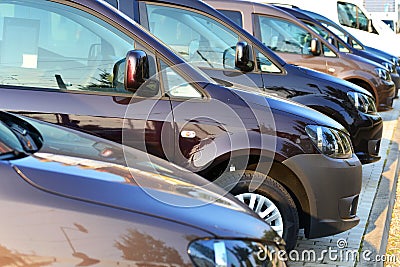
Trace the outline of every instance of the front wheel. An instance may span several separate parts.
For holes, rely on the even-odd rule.
[[[231,188],[230,192],[241,201],[247,205],[274,229],[285,240],[287,251],[292,250],[295,246],[297,241],[299,226],[299,221],[297,209],[295,203],[290,195],[282,185],[270,177],[262,174],[249,171],[242,172],[233,172],[227,173],[217,181],[218,185],[226,189]],[[254,191],[250,191],[249,187],[250,183],[254,178],[258,180],[261,178],[264,179],[262,184]]]

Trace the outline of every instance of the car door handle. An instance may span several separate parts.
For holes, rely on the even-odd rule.
[[[181,131],[181,137],[186,138],[195,138],[196,136],[196,132],[194,131],[189,131],[183,130],[185,131]]]
[[[331,68],[333,67],[329,68],[328,69],[329,74],[330,73],[334,73],[336,71],[335,68]]]

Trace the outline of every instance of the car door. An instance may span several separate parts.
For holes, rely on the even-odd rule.
[[[5,1],[0,2],[0,36],[1,40],[0,55],[0,88],[1,94],[0,109],[20,113],[43,120],[87,132],[148,151],[155,155],[166,157],[161,145],[161,131],[168,139],[173,129],[170,100],[163,93],[160,87],[143,89],[139,92],[127,92],[114,74],[115,67],[122,64],[127,52],[136,48],[143,50],[148,54],[151,74],[158,80],[155,53],[151,48],[140,44],[141,40],[136,40],[95,16],[73,7],[48,1],[38,0],[29,0],[21,2]]]

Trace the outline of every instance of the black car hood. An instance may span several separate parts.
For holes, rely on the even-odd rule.
[[[238,84],[231,84],[232,86],[228,88],[227,86],[221,88],[220,85],[210,84],[207,87],[208,92],[212,93],[217,91],[218,87],[224,90],[231,90],[232,93],[247,103],[253,109],[261,109],[267,111],[269,108],[274,115],[274,111],[278,111],[282,114],[288,117],[290,122],[296,120],[296,118],[289,118],[293,115],[297,117],[297,120],[309,124],[314,124],[337,129],[342,131],[347,132],[341,124],[327,116],[313,109],[301,104],[285,98],[283,98],[277,95],[265,92],[258,88],[250,87]]]
[[[372,97],[371,93],[361,87],[356,85],[352,83],[336,77],[317,71],[307,68],[290,64],[287,64],[285,67],[290,74],[303,75],[311,79],[317,80],[320,84],[319,89],[324,93],[332,94],[332,90],[342,91],[342,92],[346,93],[351,91],[360,93],[365,94]]]

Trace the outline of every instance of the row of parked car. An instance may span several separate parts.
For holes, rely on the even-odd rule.
[[[400,86],[398,58],[388,54],[355,49],[323,25],[317,17],[308,12],[246,1],[210,0],[205,1],[165,0],[64,0],[2,0],[0,4],[0,71],[1,75],[0,122],[0,167],[3,178],[0,182],[0,208],[2,212],[0,253],[8,264],[56,265],[60,263],[77,265],[166,266],[284,266],[285,262],[278,257],[279,251],[294,249],[299,229],[303,229],[307,238],[326,236],[348,230],[358,224],[357,209],[362,177],[362,165],[378,161],[383,124],[377,110],[389,110]]]

